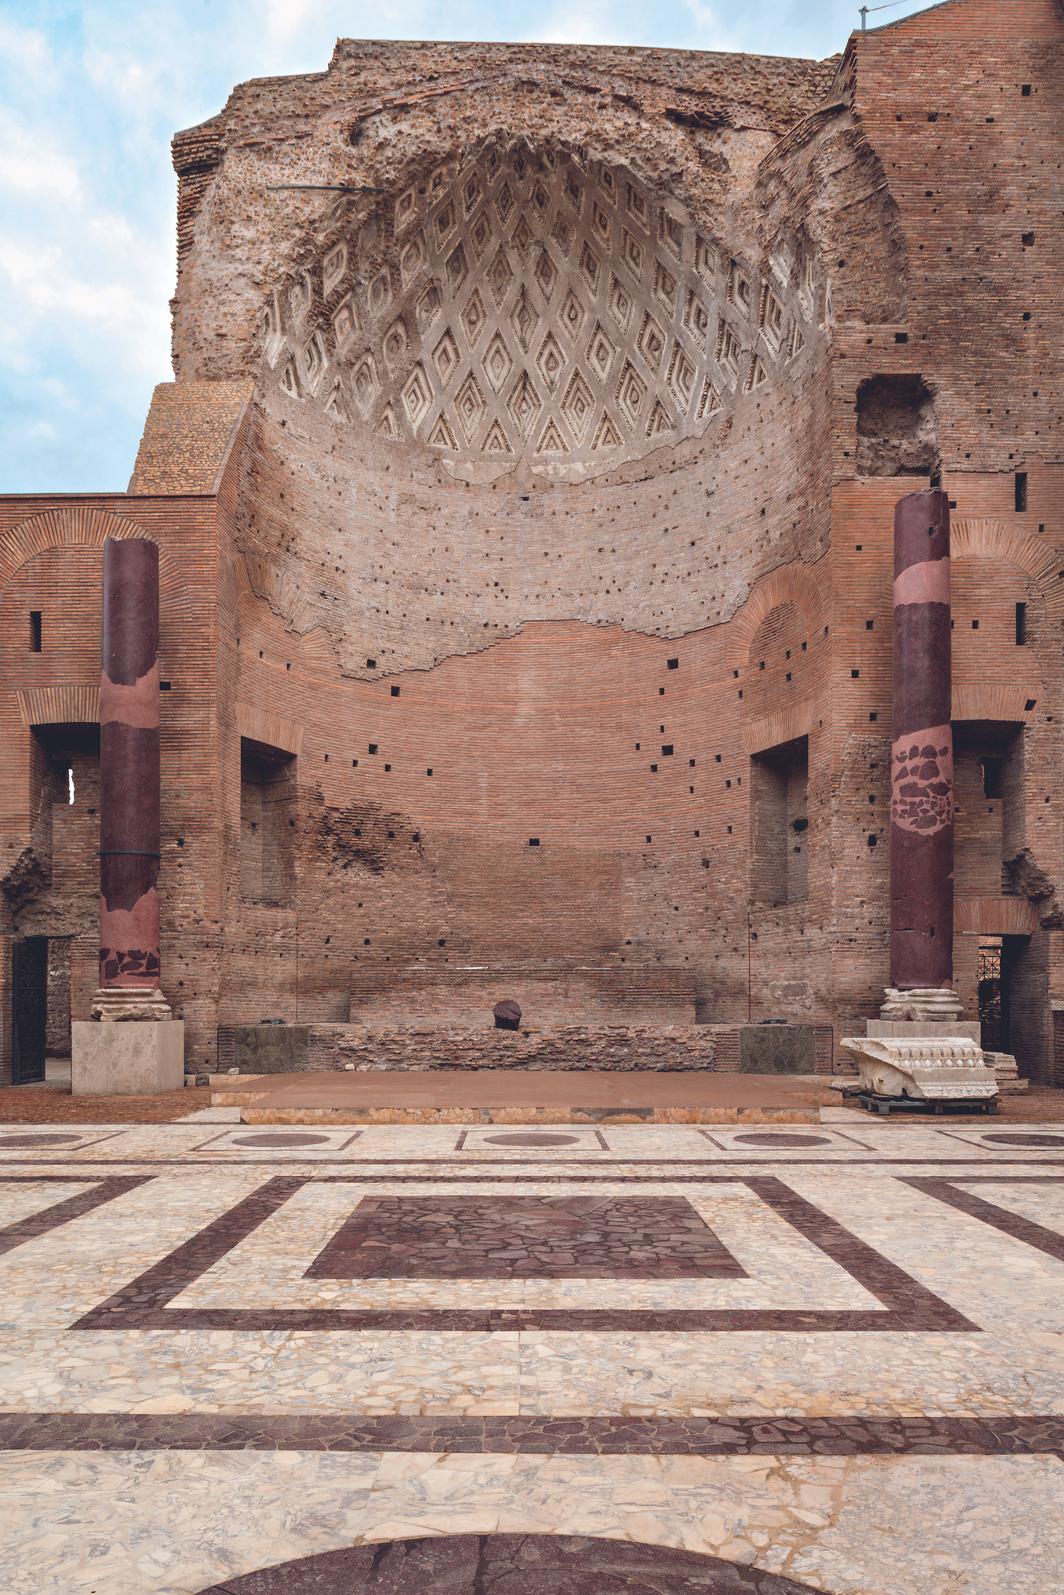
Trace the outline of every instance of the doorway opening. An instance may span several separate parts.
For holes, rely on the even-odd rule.
[[[1021,1077],[1035,1080],[1046,1079],[1049,1068],[1047,1015],[1049,1011],[1048,945],[1046,936],[1006,934],[1001,936],[985,935],[980,937],[978,959],[978,1000],[983,1049],[1014,1055]]]
[[[71,952],[73,937],[27,936],[12,943],[12,1084],[28,1084],[64,1077],[71,1054]]]
[[[978,1012],[981,1028],[982,1047],[987,1051],[1008,1053],[1008,1017],[1002,973],[1003,937],[982,939],[978,952]]]
[[[805,901],[808,895],[808,792],[809,770],[808,735],[753,755],[751,762],[751,857],[750,894],[752,902],[777,906]]]
[[[47,1045],[48,998],[48,938],[33,935],[12,943],[12,1080],[14,1084],[25,1084],[44,1080]]]

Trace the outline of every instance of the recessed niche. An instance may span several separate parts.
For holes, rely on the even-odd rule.
[[[933,399],[930,389],[919,374],[878,374],[861,382],[857,391],[857,469],[860,476],[924,475],[938,469],[939,462]]]

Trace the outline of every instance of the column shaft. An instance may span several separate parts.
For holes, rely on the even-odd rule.
[[[147,539],[108,539],[104,547],[101,706],[100,988],[158,988],[160,972],[160,935],[157,885],[160,843],[159,640],[159,546]]]
[[[898,991],[952,987],[954,829],[953,825],[953,749],[951,719],[950,525],[948,496],[940,490],[908,494],[896,506],[894,536],[894,627],[891,822],[891,986]]]

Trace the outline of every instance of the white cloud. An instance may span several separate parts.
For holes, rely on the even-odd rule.
[[[25,437],[30,440],[51,442],[56,440],[58,435],[56,427],[50,422],[43,420],[37,420],[26,425],[23,429]]]
[[[0,61],[7,72],[36,80],[44,79],[53,69],[53,57],[47,38],[42,32],[36,29],[22,27],[11,20],[0,17]]]
[[[81,186],[76,164],[61,151],[42,143],[40,137],[18,121],[13,115],[0,109],[0,190],[35,196],[41,204],[68,203],[80,198]]]
[[[748,42],[744,44],[735,29],[724,24],[719,18],[716,7],[706,4],[704,0],[681,0],[681,7],[694,25],[694,30],[683,41],[686,46],[711,51],[736,52],[752,48]]]
[[[623,28],[614,9],[604,4],[592,4],[581,7],[558,6],[538,24],[532,36],[532,42],[564,44],[612,44],[619,43]]]
[[[153,237],[98,192],[98,169],[90,153],[81,154],[60,142],[64,129],[51,127],[46,101],[35,117],[0,112],[0,195],[4,200],[5,226],[0,236],[0,275],[9,311],[0,334],[0,363],[23,381],[29,373],[45,374],[46,363],[64,348],[70,359],[98,369],[101,391],[151,375],[156,381],[168,373],[167,299],[172,285],[172,256],[169,236]],[[71,391],[54,370],[46,373],[56,386],[39,392],[55,409]]]
[[[266,34],[271,46],[286,42],[305,30],[319,8],[315,0],[268,0],[266,7]]]

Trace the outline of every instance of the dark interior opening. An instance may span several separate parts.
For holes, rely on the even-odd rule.
[[[808,737],[804,736],[756,755],[751,760],[751,900],[763,904],[782,905],[804,901],[808,894]]]
[[[241,738],[241,822],[240,867],[241,896],[245,901],[283,906],[291,903],[294,887],[294,857],[293,838],[296,798],[296,760],[291,754],[247,738]]]
[[[859,385],[857,393],[857,469],[860,476],[932,475],[940,469],[933,396],[922,376],[915,374],[880,374],[868,378]]]

